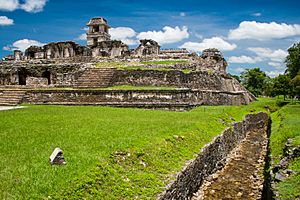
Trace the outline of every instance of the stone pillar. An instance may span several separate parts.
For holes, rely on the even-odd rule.
[[[14,60],[17,61],[22,60],[22,52],[19,50],[14,50]]]

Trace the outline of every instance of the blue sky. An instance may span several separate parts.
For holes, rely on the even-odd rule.
[[[260,67],[270,75],[274,76],[284,71],[284,59],[286,55],[286,51],[294,42],[300,42],[300,16],[299,11],[300,1],[294,0],[254,0],[250,1],[232,0],[213,0],[209,1],[195,0],[176,1],[170,0],[149,1],[135,0],[104,0],[98,1],[82,0],[0,0],[0,57],[11,54],[11,50],[18,48],[22,50],[29,45],[40,45],[54,41],[74,40],[82,45],[86,43],[84,36],[85,23],[93,16],[104,16],[112,28],[110,33],[114,39],[120,39],[134,48],[137,44],[138,39],[149,38],[157,40],[163,48],[174,48],[183,47],[200,53],[204,48],[213,47],[219,48],[229,63],[228,72],[238,74],[246,68]]]

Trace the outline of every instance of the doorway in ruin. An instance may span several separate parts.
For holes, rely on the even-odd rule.
[[[42,77],[45,78],[47,78],[48,82],[48,85],[52,84],[51,83],[51,73],[48,71],[46,71],[42,73]]]
[[[98,39],[96,38],[93,39],[93,44],[96,45],[98,41]]]
[[[93,28],[95,33],[99,32],[99,26],[94,26]]]
[[[27,71],[25,68],[20,68],[18,72],[19,85],[26,85]]]

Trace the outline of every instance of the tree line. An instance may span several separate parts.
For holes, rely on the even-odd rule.
[[[274,97],[279,95],[283,95],[285,100],[287,96],[299,99],[300,97],[300,43],[297,43],[288,49],[288,55],[285,60],[286,66],[285,73],[274,78],[267,76],[265,72],[264,72],[259,68],[246,69],[240,76],[232,75],[235,78],[252,93],[256,96],[265,96]]]

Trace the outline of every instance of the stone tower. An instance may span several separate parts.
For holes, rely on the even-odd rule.
[[[107,41],[111,40],[110,39],[110,36],[108,32],[109,28],[110,28],[108,24],[107,23],[106,19],[105,19],[102,17],[97,17],[90,19],[90,21],[86,24],[89,28],[89,29],[87,33],[87,45],[90,46],[96,46],[98,42]]]

